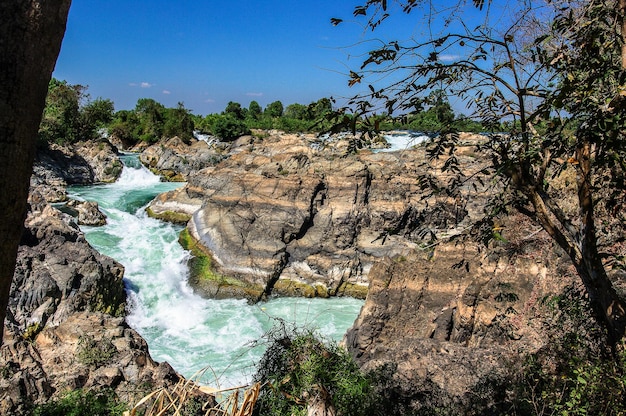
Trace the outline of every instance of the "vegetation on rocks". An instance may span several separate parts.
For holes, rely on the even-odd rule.
[[[350,355],[342,348],[332,343],[323,342],[313,332],[287,330],[284,324],[267,334],[268,347],[259,365],[255,380],[263,384],[255,408],[255,416],[303,415],[312,414],[345,416],[352,415],[374,415],[376,397],[372,394],[373,390],[370,379],[362,373]]]

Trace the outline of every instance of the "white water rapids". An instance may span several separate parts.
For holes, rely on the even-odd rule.
[[[238,385],[249,381],[264,350],[264,345],[252,346],[252,342],[259,340],[277,323],[277,318],[316,330],[321,336],[339,341],[354,321],[363,303],[359,300],[347,298],[322,299],[278,298],[265,303],[250,305],[243,300],[207,300],[195,295],[187,283],[188,274],[187,263],[189,253],[182,249],[177,241],[181,227],[150,218],[145,214],[145,205],[158,194],[179,187],[180,183],[165,183],[139,164],[136,155],[123,156],[125,167],[119,180],[113,184],[70,188],[70,196],[77,199],[97,201],[109,220],[105,227],[82,227],[89,242],[102,253],[113,258],[125,266],[125,283],[129,300],[127,322],[147,340],[152,357],[158,361],[167,361],[184,376],[191,377],[198,371],[209,368],[201,382],[222,387]]]

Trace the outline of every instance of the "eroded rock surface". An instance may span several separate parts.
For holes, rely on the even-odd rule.
[[[33,204],[25,225],[25,232],[19,249],[6,322],[5,340],[0,352],[0,414],[25,414],[31,404],[45,403],[51,398],[77,388],[113,388],[120,398],[130,403],[135,402],[151,389],[164,385],[172,386],[180,378],[167,363],[159,364],[151,359],[145,341],[125,323],[124,317],[126,297],[123,282],[123,267],[112,259],[100,254],[89,245],[71,217],[60,212],[39,199],[39,204]]]
[[[429,204],[422,200],[423,195],[417,178],[425,161],[422,150],[385,153],[363,151],[355,155],[346,155],[346,142],[324,141],[312,135],[274,133],[264,137],[244,136],[224,150],[228,157],[216,165],[188,174],[186,187],[162,196],[151,205],[151,210],[161,212],[178,210],[192,216],[187,226],[191,235],[211,253],[220,272],[261,288],[264,293],[316,296],[331,296],[347,293],[361,297],[365,295],[369,269],[377,259],[387,256],[407,255],[418,246],[412,241],[419,224],[436,223],[442,228],[455,226],[467,217],[466,202],[443,197]],[[479,163],[467,157],[467,165]]]
[[[371,283],[365,304],[353,327],[346,334],[345,345],[365,371],[386,371],[390,390],[394,389],[405,410],[417,411],[430,406],[442,409],[448,404],[457,410],[468,404],[484,401],[485,408],[507,392],[490,390],[518,375],[524,357],[545,347],[556,335],[545,324],[553,313],[545,300],[563,293],[564,288],[577,283],[576,275],[567,258],[559,249],[555,249],[547,235],[520,215],[507,218],[503,226],[514,230],[518,234],[507,233],[508,242],[499,244],[488,257],[469,244],[440,244],[429,253],[417,252],[405,258],[385,259],[374,265],[370,273]]]
[[[209,146],[206,141],[194,140],[191,145],[186,145],[179,137],[174,137],[162,143],[150,146],[143,150],[140,155],[140,161],[154,172],[163,176],[165,179],[173,181],[184,181],[191,172],[197,171],[207,166],[214,165],[224,158],[223,154],[213,146]]]
[[[43,148],[38,150],[31,178],[31,188],[36,190],[49,202],[61,202],[67,199],[65,188],[69,185],[85,185],[100,182],[114,182],[122,172],[122,165],[117,153],[117,149],[104,139],[99,141],[82,142],[71,146],[60,146],[52,144],[47,148]]]

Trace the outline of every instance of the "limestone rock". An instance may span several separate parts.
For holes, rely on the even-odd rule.
[[[27,414],[27,405],[43,403],[72,389],[113,388],[121,400],[134,404],[150,391],[161,386],[172,387],[181,377],[166,363],[155,363],[150,356],[146,342],[127,325],[123,316],[126,297],[122,280],[124,268],[112,259],[100,254],[89,245],[71,217],[40,201],[36,204],[32,203],[19,251],[10,297],[3,345],[0,350],[0,413],[15,415]]]
[[[98,203],[94,201],[84,201],[70,200],[64,206],[65,210],[69,210],[69,213],[76,218],[79,225],[97,226],[101,226],[106,224],[106,215],[102,213],[99,209]]]
[[[108,140],[103,139],[96,141],[79,142],[75,146],[75,150],[88,164],[93,172],[93,182],[101,182],[108,183],[116,181],[122,171],[123,166],[119,158],[117,148],[111,144]]]
[[[344,147],[331,140],[323,140],[313,135],[271,133],[267,136],[245,136],[230,144],[226,151],[228,157],[219,163],[188,174],[186,187],[158,198],[150,208],[156,211],[177,210],[191,216],[188,226],[191,235],[210,252],[222,274],[240,279],[248,284],[264,287],[265,293],[311,296],[332,296],[348,293],[364,296],[368,282],[368,273],[374,261],[385,256],[407,255],[418,246],[413,241],[418,224],[437,223],[442,230],[456,226],[468,216],[463,203],[443,198],[434,206],[424,203],[417,178],[424,160],[423,152],[374,153],[366,151],[346,156]]]
[[[31,189],[35,189],[49,202],[61,202],[67,199],[65,188],[69,185],[84,185],[99,182],[113,182],[121,175],[122,165],[117,154],[117,149],[104,139],[100,141],[79,143],[74,146],[62,146],[50,144],[48,148],[38,149],[31,178]]]
[[[461,406],[478,395],[494,393],[481,390],[488,380],[507,378],[524,355],[541,349],[549,340],[541,316],[547,314],[540,302],[544,297],[561,293],[564,287],[573,284],[577,280],[561,250],[554,249],[547,235],[540,233],[531,239],[517,241],[524,249],[523,254],[513,256],[503,248],[497,255],[486,257],[469,244],[440,244],[432,252],[416,253],[405,258],[384,259],[373,266],[370,273],[371,282],[365,304],[353,327],[349,330],[344,341],[349,351],[365,371],[386,371],[399,403],[403,403],[414,412],[429,404],[441,408],[450,402]],[[508,219],[507,224],[524,224],[532,229],[532,225],[519,216]]]
[[[206,141],[193,140],[189,146],[176,136],[164,142],[155,144],[142,150],[140,157],[142,163],[156,173],[162,175],[165,179],[173,181],[184,181],[190,173],[215,164],[224,158],[218,150],[210,146]]]
[[[56,325],[66,320],[68,316],[78,311],[87,310],[101,311],[113,314],[123,313],[126,299],[122,280],[123,274],[123,266],[93,249],[70,217],[49,206],[45,206],[44,211],[31,213],[25,222],[26,227],[18,253],[9,306],[9,311],[12,317],[6,324],[15,332],[22,333],[29,327],[36,326],[42,328],[47,325]]]

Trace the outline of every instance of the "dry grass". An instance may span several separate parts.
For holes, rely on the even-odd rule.
[[[148,394],[135,404],[132,409],[124,413],[124,416],[183,416],[190,413],[186,406],[193,401],[197,408],[190,414],[208,416],[251,416],[260,391],[260,383],[232,388],[224,389],[216,389],[206,386],[200,386],[192,379],[188,380],[182,379],[173,388],[160,388]],[[220,403],[216,399],[226,393],[230,393]],[[242,393],[244,400],[239,400]],[[197,407],[202,403],[201,409]]]

